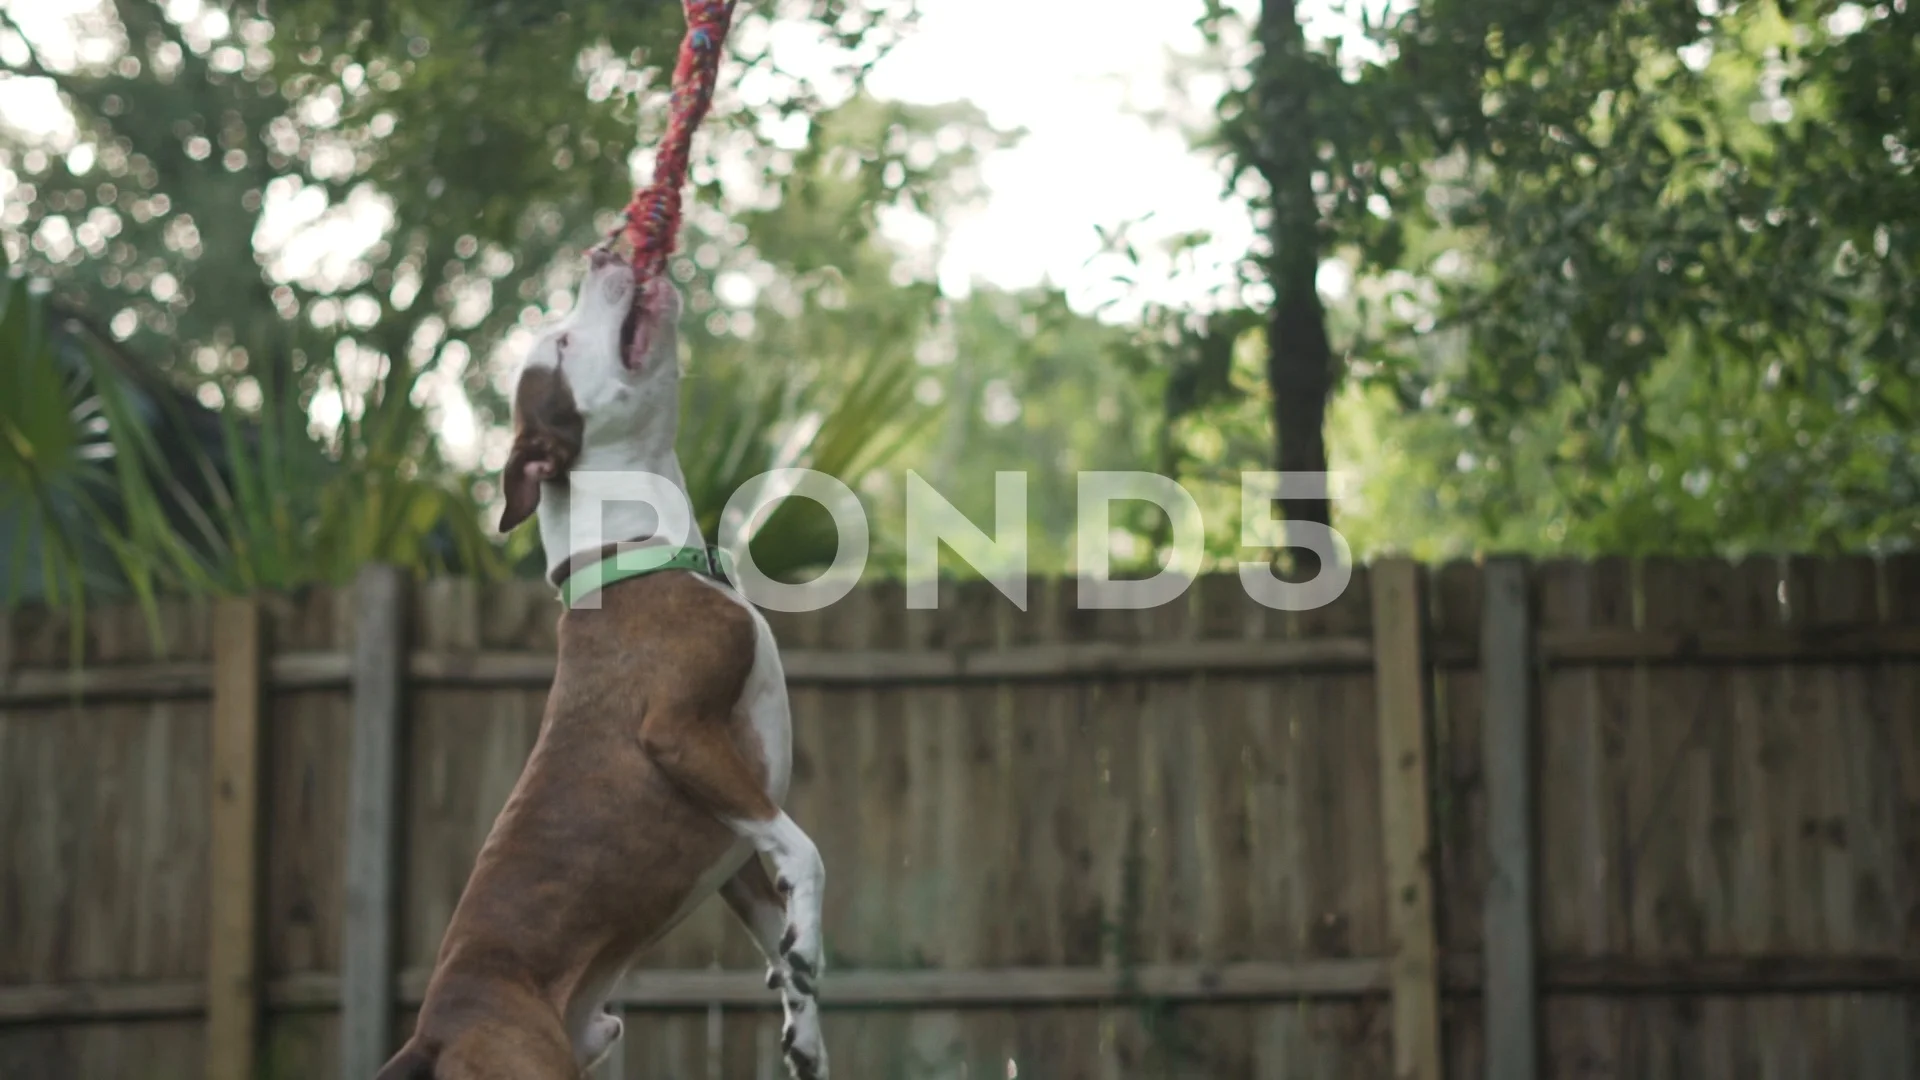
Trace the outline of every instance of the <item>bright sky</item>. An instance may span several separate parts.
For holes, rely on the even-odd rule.
[[[923,103],[970,99],[1000,128],[1026,128],[1021,144],[990,157],[983,170],[990,197],[980,210],[952,223],[939,271],[949,291],[962,291],[975,279],[1013,288],[1047,279],[1066,287],[1079,308],[1116,296],[1117,262],[1087,263],[1102,246],[1096,227],[1111,228],[1152,216],[1129,233],[1145,257],[1153,241],[1200,229],[1217,236],[1215,249],[1198,260],[1202,266],[1223,265],[1248,250],[1252,227],[1243,205],[1222,198],[1222,178],[1213,163],[1189,151],[1182,133],[1141,117],[1140,112],[1165,108],[1174,53],[1193,53],[1203,45],[1194,23],[1203,6],[1196,0],[923,0],[921,28],[875,69],[872,86],[878,96]],[[1148,267],[1145,289],[1157,299],[1195,301],[1220,280],[1218,274],[1173,275],[1162,261]],[[1210,101],[1224,88],[1216,81],[1189,89]]]
[[[948,292],[964,291],[975,280],[1013,288],[1048,280],[1064,288],[1082,312],[1113,300],[1112,315],[1132,315],[1144,299],[1205,308],[1209,294],[1230,282],[1230,268],[1249,251],[1254,229],[1244,201],[1223,194],[1224,179],[1213,161],[1190,150],[1181,132],[1141,114],[1179,106],[1169,95],[1176,59],[1199,51],[1204,43],[1194,24],[1204,9],[1203,0],[921,0],[921,28],[876,68],[871,88],[882,97],[929,104],[968,98],[986,111],[995,127],[1028,130],[1020,145],[994,155],[983,168],[990,194],[984,207],[950,224],[938,269]],[[1102,250],[1098,228],[1113,229],[1134,222],[1128,232],[1143,260],[1134,289],[1113,281],[1127,266],[1112,257],[1088,263]],[[1357,19],[1337,11],[1341,0],[1304,0],[1299,7],[1309,37],[1332,38],[1357,30]],[[1226,88],[1223,78],[1187,76],[1182,89],[1190,109],[1207,110]],[[1159,254],[1163,241],[1198,230],[1214,238],[1176,266]],[[1228,0],[1228,6],[1252,17],[1258,0]],[[1378,14],[1395,0],[1362,0]]]

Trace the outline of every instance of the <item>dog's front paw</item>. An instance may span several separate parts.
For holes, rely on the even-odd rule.
[[[826,1051],[819,1021],[817,1005],[810,1000],[801,1003],[802,1007],[790,1007],[782,1033],[782,1049],[790,1071],[796,1080],[827,1080],[829,1074]]]
[[[795,923],[789,925],[780,943],[780,952],[787,969],[786,981],[796,991],[810,997],[815,993],[814,984],[822,973],[824,965],[823,947],[820,933],[817,926],[805,931]]]

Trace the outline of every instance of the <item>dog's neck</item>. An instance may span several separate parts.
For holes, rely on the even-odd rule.
[[[642,481],[616,485],[602,505],[598,543],[575,539],[573,489],[567,481],[551,481],[543,484],[537,518],[547,562],[547,580],[559,582],[571,561],[575,566],[601,556],[611,544],[653,540],[658,529],[656,513],[643,499]],[[590,438],[569,475],[591,473],[613,476],[646,474],[666,479],[691,506],[685,477],[674,449],[677,427],[677,416],[647,424],[643,432],[629,432],[597,443]],[[689,521],[689,530],[683,546],[706,546],[698,521]],[[635,489],[631,500],[618,497],[623,486]]]

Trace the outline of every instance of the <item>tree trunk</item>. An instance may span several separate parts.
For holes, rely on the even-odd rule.
[[[1293,0],[1265,0],[1259,30],[1263,54],[1257,68],[1261,156],[1260,169],[1271,191],[1268,273],[1275,295],[1270,317],[1268,369],[1276,434],[1276,466],[1279,471],[1325,473],[1327,466],[1323,427],[1333,373],[1333,359],[1316,282],[1320,253],[1320,218],[1311,181],[1317,160],[1310,99],[1315,80]],[[1279,500],[1286,520],[1330,524],[1330,504],[1326,498],[1284,498]],[[1296,555],[1312,555],[1295,548]]]

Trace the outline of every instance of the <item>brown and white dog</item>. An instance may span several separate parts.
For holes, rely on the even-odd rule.
[[[536,744],[484,846],[446,932],[414,1033],[377,1080],[574,1080],[609,1052],[622,1028],[604,1004],[635,957],[717,890],[769,958],[769,985],[782,991],[786,1061],[801,1080],[828,1076],[814,983],[822,968],[821,907],[824,867],[815,845],[782,809],[792,764],[789,707],[777,645],[764,618],[739,595],[712,579],[683,571],[664,571],[615,583],[560,617],[558,667]],[[537,510],[554,583],[602,552],[573,550],[571,473],[663,476],[686,495],[674,448],[678,417],[677,290],[658,278],[636,299],[634,274],[622,259],[594,254],[574,311],[535,343],[515,389],[515,440],[505,475],[505,530]],[[657,515],[645,504],[612,502],[605,509],[607,535],[640,540],[656,533]],[[684,544],[703,544],[696,525]]]

